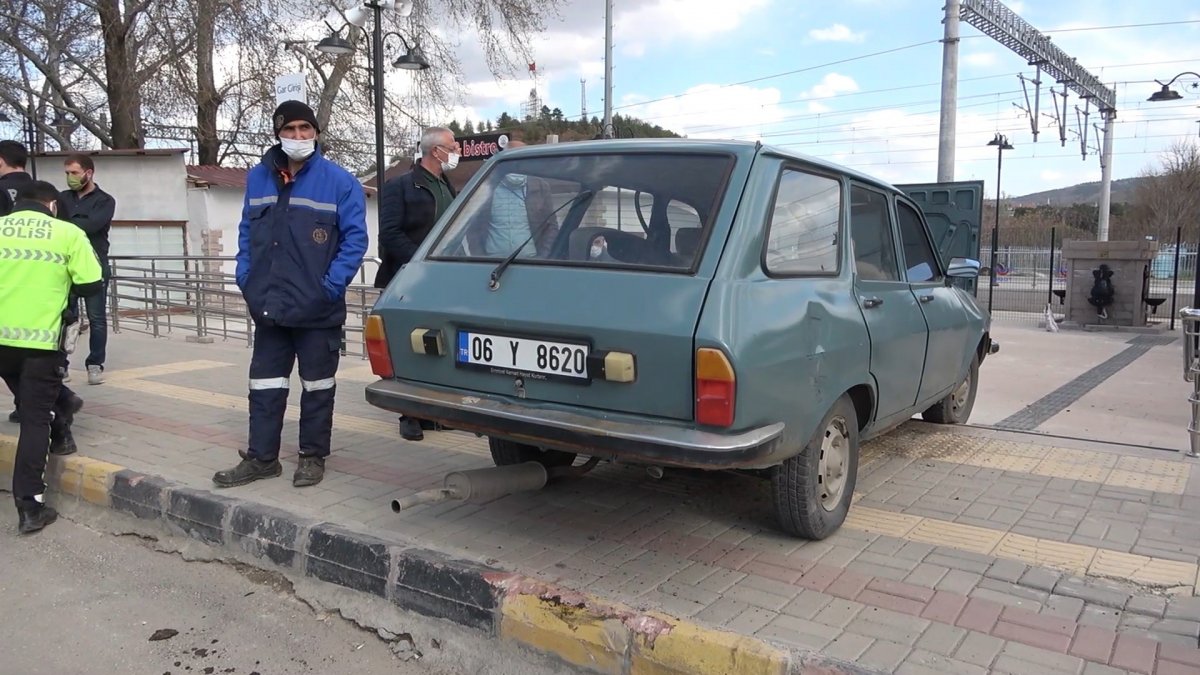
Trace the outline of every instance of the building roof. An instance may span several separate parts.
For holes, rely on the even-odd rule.
[[[204,186],[239,188],[245,188],[249,170],[245,168],[224,167],[208,165],[190,165],[186,167],[189,182]]]
[[[56,150],[37,153],[36,157],[63,157],[74,154],[78,154],[97,157],[142,156],[171,156],[184,154],[190,151],[186,148],[164,149],[158,148],[144,149],[90,150]]]

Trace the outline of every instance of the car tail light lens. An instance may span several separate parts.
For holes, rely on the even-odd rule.
[[[392,378],[394,374],[382,318],[377,315],[370,315],[367,319],[364,332],[368,355],[373,373],[377,376],[383,378]]]
[[[725,427],[732,425],[734,419],[736,390],[736,377],[732,366],[723,352],[717,349],[701,348],[696,351],[696,397],[695,416],[698,423],[706,425]]]

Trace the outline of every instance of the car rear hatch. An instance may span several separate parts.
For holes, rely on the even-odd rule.
[[[374,310],[383,317],[395,373],[400,378],[472,391],[525,398],[532,405],[542,402],[684,420],[693,418],[694,332],[728,228],[714,225],[728,215],[720,206],[736,162],[732,155],[638,154],[532,158],[498,163],[468,191],[452,218],[441,223],[428,257],[403,269]],[[500,195],[506,175],[522,175],[524,203]],[[424,340],[412,340],[415,331],[442,341],[442,355],[428,355]],[[538,237],[536,232],[554,210],[555,236]],[[519,223],[506,219],[504,205],[523,204]],[[714,248],[713,257],[704,265],[707,248]]]

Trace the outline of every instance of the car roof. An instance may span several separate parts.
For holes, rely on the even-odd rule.
[[[530,145],[505,150],[497,155],[497,159],[525,157],[566,155],[588,153],[658,150],[662,151],[683,150],[690,152],[715,152],[730,153],[741,159],[749,160],[756,154],[767,154],[808,164],[831,172],[843,174],[851,178],[897,194],[904,194],[890,183],[848,167],[817,157],[771,145],[766,145],[753,141],[714,139],[663,138],[631,138],[627,139],[609,139]]]

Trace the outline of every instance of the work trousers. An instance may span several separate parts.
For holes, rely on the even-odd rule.
[[[0,372],[6,382],[15,383],[17,388],[16,394],[20,401],[20,430],[13,470],[13,495],[18,503],[40,497],[46,491],[44,476],[50,441],[52,410],[62,385],[62,379],[66,365],[65,355],[57,350],[37,350],[0,346]]]
[[[278,458],[293,364],[298,362],[302,392],[300,400],[299,451],[302,456],[325,457],[329,455],[336,388],[335,376],[338,367],[341,343],[341,327],[323,328],[293,328],[260,324],[255,327],[253,352],[249,372],[249,431],[248,456],[263,461],[272,461]]]

